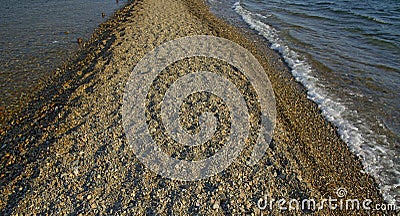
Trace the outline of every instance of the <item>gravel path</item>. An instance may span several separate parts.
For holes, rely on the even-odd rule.
[[[296,83],[278,56],[259,43],[250,41],[237,30],[211,15],[200,0],[140,0],[128,4],[100,27],[74,58],[56,71],[52,79],[32,101],[28,107],[1,128],[1,190],[0,201],[1,215],[18,214],[124,214],[159,214],[178,215],[197,214],[206,215],[241,214],[290,215],[312,212],[305,210],[279,212],[278,208],[261,210],[257,208],[257,202],[266,195],[279,199],[314,199],[336,197],[336,190],[341,187],[348,191],[346,198],[371,199],[378,204],[383,200],[372,177],[363,173],[361,163],[348,149],[338,136],[335,128],[324,120],[315,104],[307,100],[304,89]],[[143,166],[129,148],[124,132],[121,112],[125,85],[136,63],[148,52],[167,41],[189,35],[214,35],[232,40],[251,51],[266,70],[275,92],[277,105],[277,121],[273,140],[261,161],[254,166],[247,166],[243,157],[234,162],[228,169],[213,177],[193,182],[174,181],[157,175]],[[160,84],[160,89],[167,86],[187,68],[211,69],[204,58],[193,58],[191,63],[179,62],[159,78],[170,81]],[[212,96],[199,94],[188,100],[206,100],[216,101],[216,107],[222,108],[222,117],[225,108]],[[321,215],[349,215],[363,212],[331,211],[324,209],[315,213]],[[153,101],[158,101],[156,89]],[[231,70],[221,63],[223,70]],[[199,155],[188,155],[194,159]],[[199,111],[205,107],[196,107]]]

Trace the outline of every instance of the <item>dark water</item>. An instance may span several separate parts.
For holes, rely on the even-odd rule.
[[[1,102],[0,106],[9,108],[14,106],[18,106],[18,102],[21,96],[30,92],[35,85],[64,61],[78,49],[77,38],[89,38],[94,29],[117,9],[123,5],[124,1],[108,0],[32,0],[28,1],[10,0],[0,0],[0,80]],[[102,13],[106,13],[106,17],[102,18]]]
[[[365,1],[325,0],[241,0],[230,0],[226,1],[218,0],[208,0],[214,12],[229,20],[239,20],[239,25],[245,25],[255,30],[271,43],[271,47],[280,53],[291,69],[293,74],[308,90],[308,97],[316,102],[319,106],[326,118],[336,125],[343,139],[355,153],[362,157],[366,171],[377,177],[386,200],[400,204],[400,60],[400,0],[369,0]]]

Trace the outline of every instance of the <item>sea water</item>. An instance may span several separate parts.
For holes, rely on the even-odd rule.
[[[11,0],[0,0],[0,80],[1,103],[0,106],[4,107],[11,106],[18,106],[18,102],[22,95],[26,94],[32,91],[36,84],[47,75],[76,51],[78,47],[77,38],[88,39],[94,30],[100,23],[105,21],[117,9],[122,6],[125,1],[107,0],[31,0],[27,1]],[[104,13],[105,17],[101,14]]]
[[[385,199],[391,203],[400,204],[400,62],[400,2],[396,0],[369,0],[363,1],[341,0],[258,0],[209,0],[212,11],[216,14],[241,27],[245,26],[254,30],[267,39],[269,46],[281,55],[297,81],[303,84],[307,90],[308,98],[316,102],[326,118],[336,126],[342,138],[353,152],[360,156],[366,172],[372,174],[378,181]]]

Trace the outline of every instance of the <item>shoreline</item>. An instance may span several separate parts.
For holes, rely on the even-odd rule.
[[[362,166],[360,161],[340,138],[335,128],[323,118],[316,105],[307,99],[304,88],[296,82],[280,58],[264,45],[250,41],[234,27],[227,24],[210,13],[205,3],[195,0],[191,1],[169,0],[164,4],[149,0],[132,2],[116,12],[114,17],[101,25],[73,61],[68,61],[60,73],[51,78],[55,81],[38,93],[40,97],[22,113],[26,115],[2,132],[2,142],[6,145],[1,151],[2,172],[1,183],[1,213],[45,212],[54,213],[61,210],[71,213],[90,212],[96,210],[110,212],[118,202],[127,205],[133,200],[135,204],[131,207],[134,212],[146,212],[149,205],[174,193],[178,194],[176,199],[155,207],[155,212],[187,210],[199,203],[198,212],[212,214],[217,210],[228,213],[249,212],[257,213],[256,201],[268,192],[272,196],[292,197],[334,197],[336,188],[347,188],[349,198],[373,199],[374,203],[384,203],[374,180],[371,176],[362,173]],[[122,95],[127,78],[137,62],[148,52],[164,42],[187,35],[206,34],[225,38],[235,42],[252,52],[265,69],[275,92],[278,116],[272,144],[261,162],[253,167],[246,167],[241,163],[233,163],[224,173],[196,182],[177,182],[158,176],[145,168],[127,149],[119,113],[122,103]],[[325,209],[321,214],[335,214]],[[200,193],[200,197],[184,195]],[[158,16],[152,16],[152,11],[159,12]],[[42,208],[34,209],[29,206],[38,206]],[[105,182],[109,188],[102,187]]]
[[[60,67],[78,52],[79,46],[77,42],[77,38],[81,38],[85,40],[89,39],[99,24],[103,22],[119,8],[124,5],[113,1],[102,2],[96,1],[79,3],[77,2],[70,2],[50,4],[46,4],[45,1],[33,2],[26,4],[17,4],[10,0],[2,11],[5,16],[4,24],[0,28],[4,33],[2,41],[5,43],[1,50],[4,55],[0,62],[1,78],[3,82],[0,87],[2,94],[2,100],[0,104],[0,124],[6,123],[12,113],[16,113],[26,107],[35,94],[48,80],[50,75]],[[38,7],[37,10],[30,10],[31,7]],[[47,16],[36,16],[43,13]],[[67,20],[63,18],[70,16]]]

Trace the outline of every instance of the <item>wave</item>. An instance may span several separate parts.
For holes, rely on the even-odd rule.
[[[391,23],[387,22],[386,21],[379,18],[374,17],[372,16],[361,14],[349,9],[346,10],[342,9],[331,9],[332,12],[340,14],[345,14],[349,15],[353,17],[358,17],[365,20],[372,21],[379,24],[384,24],[391,25]]]
[[[337,128],[342,140],[346,142],[351,150],[361,157],[365,171],[371,174],[379,181],[380,189],[385,199],[390,203],[395,203],[395,198],[389,193],[392,188],[397,186],[386,182],[384,177],[380,176],[379,172],[388,167],[382,167],[382,163],[394,163],[391,158],[393,158],[392,151],[383,146],[373,145],[367,145],[376,139],[386,140],[386,137],[379,135],[375,135],[374,132],[364,125],[349,120],[345,117],[350,113],[352,117],[358,118],[357,110],[350,110],[337,99],[331,96],[324,90],[323,86],[317,77],[313,75],[313,69],[309,63],[301,56],[296,52],[288,47],[285,43],[279,36],[277,30],[256,18],[261,16],[247,10],[241,6],[240,2],[236,2],[233,6],[233,8],[251,28],[255,30],[264,37],[271,43],[271,48],[279,52],[291,70],[292,76],[307,89],[307,97],[316,103],[326,119],[334,124]],[[392,171],[396,171],[394,168]]]

